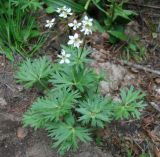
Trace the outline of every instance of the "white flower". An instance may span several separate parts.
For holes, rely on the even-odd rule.
[[[92,33],[93,19],[90,18],[89,20],[88,16],[85,16],[83,20],[82,21],[82,25],[83,23],[82,27],[81,32],[84,32],[85,35],[93,34]]]
[[[59,13],[60,13],[67,8],[66,7],[65,5],[64,7],[58,8],[57,8],[56,12]]]
[[[68,7],[64,6],[61,8],[57,8],[56,12],[57,11],[58,14],[59,12],[59,16],[63,18],[67,18],[69,16],[67,15],[72,15],[74,13],[71,12],[71,8],[66,8]]]
[[[68,63],[66,64],[70,63],[70,60],[68,58],[72,55],[68,54],[66,54],[65,50],[62,49],[61,53],[62,54],[57,56],[62,59],[61,60],[59,63],[61,64],[66,63]]]
[[[54,17],[52,20],[46,20],[46,23],[48,23],[44,26],[50,28],[54,25],[55,19]]]
[[[73,30],[77,30],[81,25],[81,23],[78,23],[77,20],[74,20],[73,23],[69,23],[69,25],[68,23],[69,27],[73,27]]]
[[[75,47],[79,48],[80,46],[83,42],[83,41],[79,39],[79,36],[76,32],[74,36],[69,36],[68,46],[69,45],[73,45]]]
[[[89,16],[85,16],[83,20],[82,21],[83,25],[87,25],[91,27],[93,24],[93,19],[89,18],[87,17]]]

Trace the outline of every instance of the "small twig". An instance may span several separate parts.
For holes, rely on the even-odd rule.
[[[137,143],[137,142],[133,137],[132,139],[133,141],[143,153],[144,151],[144,149],[139,145],[141,144]]]
[[[149,104],[155,109],[160,112],[160,106],[159,106],[154,102],[150,102]]]
[[[121,60],[118,60],[116,59],[120,64],[129,66],[135,68],[139,70],[142,70],[146,72],[149,72],[156,75],[160,75],[160,71],[151,69],[143,66],[141,65],[136,64],[129,62]]]
[[[1,81],[0,82],[1,85],[6,87],[12,91],[13,92],[15,92],[15,90],[10,86],[8,84]]]

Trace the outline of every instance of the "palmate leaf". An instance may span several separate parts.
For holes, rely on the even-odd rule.
[[[106,99],[96,95],[92,97],[94,98],[90,98],[85,101],[81,102],[79,106],[79,108],[75,109],[82,115],[79,117],[79,121],[80,121],[84,124],[89,124],[93,127],[104,127],[105,123],[110,121],[111,111],[112,102],[110,100],[106,100]]]
[[[140,111],[138,111],[144,109],[144,108],[146,105],[143,100],[145,96],[146,95],[139,90],[135,90],[133,86],[131,86],[130,89],[122,89],[120,93],[121,99],[121,101],[117,102],[115,102],[114,108],[115,112],[114,115],[115,113],[115,118],[118,119],[124,119],[124,118],[128,119],[132,117],[135,118],[139,119],[140,117]]]
[[[48,127],[47,129],[49,133],[49,136],[55,141],[53,145],[53,147],[57,148],[58,146],[58,151],[62,154],[63,154],[70,149],[72,149],[76,150],[78,147],[78,142],[81,141],[87,143],[85,142],[90,142],[92,140],[90,136],[89,130],[85,128],[72,124],[66,123],[59,123],[59,124]]]
[[[76,102],[76,99],[79,98],[79,94],[76,92],[71,91],[64,89],[60,91],[57,91],[57,93],[53,94],[52,98],[40,98],[35,102],[33,104],[30,109],[26,112],[23,118],[24,125],[27,126],[31,126],[36,129],[41,127],[45,127],[48,123],[53,122],[57,122],[61,121],[61,118],[70,112],[72,108]]]
[[[48,80],[53,70],[52,68],[51,61],[50,59],[46,57],[41,57],[43,58],[36,59],[32,61],[30,60],[32,59],[28,59],[21,64],[18,71],[15,76],[16,82],[19,83],[23,84],[26,88],[29,88],[36,84],[38,84],[40,86],[44,87],[44,84],[47,83]]]
[[[75,89],[81,92],[83,92],[89,89],[92,90],[98,89],[97,88],[99,82],[99,78],[97,74],[94,71],[87,68],[83,69],[79,69],[79,71],[75,70],[74,68],[70,66],[65,66],[63,70],[64,71],[58,72],[53,73],[52,78],[50,81],[56,89],[66,88]]]

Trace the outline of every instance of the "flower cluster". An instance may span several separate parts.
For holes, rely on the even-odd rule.
[[[70,28],[71,27],[74,29],[72,30],[77,30],[81,25],[82,27],[83,28],[79,31],[84,32],[84,36],[85,35],[93,34],[92,33],[93,19],[88,18],[88,16],[85,16],[81,23],[78,23],[77,20],[75,20],[71,23],[68,24]],[[69,45],[73,45],[73,47],[79,48],[80,46],[83,42],[84,41],[80,40],[79,36],[76,32],[73,36],[69,36],[68,46]]]
[[[81,22],[79,22],[75,19],[72,21],[74,22],[68,23],[68,26],[72,28],[75,32],[76,31],[79,29],[79,32],[83,32],[85,36],[88,35],[92,34],[93,21],[94,20],[88,17],[89,16],[84,16],[84,17]],[[69,38],[69,40],[67,44],[70,45],[71,45],[76,48],[79,48],[84,41],[83,42],[80,38],[80,36],[77,32],[73,35],[70,35]],[[57,8],[56,12],[59,13],[59,17],[65,18],[65,20],[68,16],[73,15],[71,8],[66,8],[68,7],[64,6],[60,8]],[[59,55],[57,56],[61,59],[59,63],[61,64],[66,63],[70,63],[69,57],[71,56],[70,54],[66,54],[64,50],[62,50],[61,55]],[[53,19],[49,21],[48,19],[46,22],[47,24],[44,26],[50,28],[54,25],[55,19]]]
[[[81,23],[78,23],[77,20],[74,20],[73,23],[69,23],[69,25],[68,23],[69,27],[73,27],[73,30],[77,30],[81,25],[82,27],[83,28],[79,31],[84,32],[84,36],[85,35],[93,34],[92,33],[93,19],[89,18],[87,17],[89,16],[85,16]]]

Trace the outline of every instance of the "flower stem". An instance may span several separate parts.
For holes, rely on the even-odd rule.
[[[84,50],[85,45],[86,41],[86,37],[84,35],[83,42],[81,52],[79,58],[80,59]]]
[[[88,0],[85,5],[84,9],[87,10],[91,1],[92,0]]]
[[[109,29],[111,29],[113,21],[114,21],[114,17],[115,13],[116,2],[114,1],[113,0],[111,5],[112,7],[111,14],[111,18],[109,26],[108,30]]]

